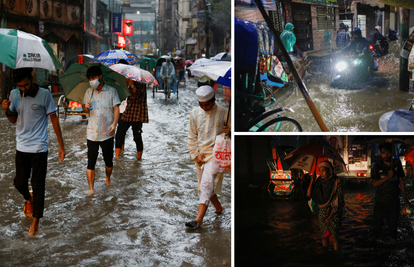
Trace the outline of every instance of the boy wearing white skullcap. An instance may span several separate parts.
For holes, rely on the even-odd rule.
[[[188,137],[188,145],[191,158],[195,163],[197,171],[197,176],[200,194],[198,214],[195,220],[190,221],[185,224],[188,227],[195,229],[201,225],[210,200],[216,209],[216,214],[219,215],[222,213],[223,209],[216,195],[221,192],[221,187],[223,174],[212,174],[212,159],[216,136],[222,133],[230,135],[230,118],[226,127],[224,122],[227,118],[228,109],[215,103],[214,89],[210,86],[206,85],[200,87],[196,90],[199,106],[193,109],[190,115]]]

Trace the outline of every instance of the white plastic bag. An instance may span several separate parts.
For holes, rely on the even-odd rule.
[[[213,168],[212,172],[213,174],[222,173],[231,173],[231,139],[223,133],[217,136],[215,141],[215,145],[213,151]]]

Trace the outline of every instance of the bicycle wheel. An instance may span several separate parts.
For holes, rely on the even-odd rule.
[[[288,117],[277,117],[279,118],[274,118],[267,121],[264,120],[258,123],[262,125],[257,125],[257,129],[256,132],[272,132],[281,131],[286,132],[286,131],[290,132],[294,132],[297,131],[301,132],[303,131],[301,125],[295,119]]]

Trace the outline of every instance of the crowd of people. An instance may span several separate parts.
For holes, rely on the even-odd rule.
[[[50,91],[38,86],[32,74],[33,68],[23,68],[14,70],[14,80],[18,87],[10,92],[10,99],[3,99],[2,106],[10,123],[16,124],[16,176],[13,183],[25,200],[23,215],[33,220],[29,230],[26,236],[34,236],[38,235],[39,221],[43,216],[49,139],[47,129],[49,116],[59,143],[59,161],[63,161],[66,153],[64,145],[64,140],[56,113],[56,108]],[[86,75],[90,86],[85,93],[82,105],[83,111],[89,114],[86,136],[88,162],[86,173],[89,189],[89,196],[94,193],[95,169],[100,147],[105,163],[106,185],[111,185],[111,175],[113,171],[114,148],[115,144],[115,160],[120,157],[127,130],[132,126],[133,135],[137,151],[137,160],[141,162],[143,150],[142,129],[143,123],[149,123],[147,102],[146,85],[131,79],[125,78],[130,93],[120,113],[121,101],[115,88],[104,82],[102,71],[99,66],[91,66],[87,71]],[[212,155],[216,136],[222,133],[230,135],[230,122],[225,126],[225,118],[228,118],[228,109],[216,104],[214,90],[210,85],[202,86],[196,90],[199,106],[194,109],[190,115],[188,137],[188,144],[191,160],[195,162],[200,193],[199,210],[195,220],[185,223],[187,227],[194,229],[200,227],[210,201],[214,204],[218,216],[224,211],[217,197],[221,190],[222,175],[212,173],[211,168]],[[172,61],[167,59],[160,74],[166,77],[171,77],[174,67],[170,67]],[[31,178],[32,192],[29,191],[29,180]]]

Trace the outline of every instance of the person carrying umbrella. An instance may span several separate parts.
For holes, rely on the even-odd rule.
[[[48,143],[49,139],[47,130],[48,122],[48,116],[50,116],[53,127],[59,143],[58,155],[61,163],[65,157],[65,150],[59,121],[56,115],[56,110],[52,96],[49,90],[40,87],[35,83],[33,83],[32,68],[22,68],[14,70],[14,80],[17,84],[17,89],[12,90],[10,94],[10,100],[4,99],[2,105],[8,119],[11,123],[16,124],[16,176],[14,179],[14,184],[16,188],[23,196],[26,201],[24,208],[24,215],[28,218],[34,218],[26,236],[35,236],[38,232],[39,222],[43,215],[44,208],[45,188],[48,154]],[[29,190],[28,183],[30,175],[33,192],[32,196]]]
[[[335,174],[333,165],[328,161],[323,161],[318,165],[320,176],[315,179],[315,174],[311,176],[311,180],[307,192],[307,197],[311,197],[313,201],[317,203],[319,207],[318,219],[321,232],[321,236],[323,247],[328,247],[328,240],[331,234],[335,251],[339,249],[339,230],[341,226],[342,216],[342,211],[345,203],[340,180]]]
[[[212,174],[213,154],[213,150],[215,143],[216,136],[222,133],[230,136],[230,121],[229,126],[225,126],[225,121],[228,113],[228,109],[218,105],[215,102],[214,88],[208,86],[202,86],[196,90],[199,106],[193,109],[190,115],[188,137],[188,145],[191,159],[195,162],[200,193],[199,202],[199,207],[197,217],[193,220],[184,224],[191,229],[196,229],[201,225],[209,203],[211,201],[215,208],[218,215],[222,213],[223,209],[217,197],[217,193],[221,191],[222,174]]]
[[[118,159],[120,155],[122,147],[125,141],[125,136],[128,129],[132,126],[133,135],[137,150],[137,160],[142,160],[143,147],[142,134],[142,123],[149,123],[147,102],[146,87],[145,83],[140,83],[130,79],[126,79],[128,86],[131,95],[127,98],[127,102],[125,110],[122,116],[119,121],[118,128],[116,134],[116,139],[115,158]]]
[[[396,244],[398,219],[400,211],[400,204],[399,195],[401,190],[406,208],[410,206],[406,194],[404,180],[403,181],[404,173],[402,166],[401,161],[397,159],[392,159],[392,148],[393,144],[387,142],[380,145],[381,161],[374,164],[372,174],[373,187],[376,187],[374,210],[373,209],[374,222],[372,234],[373,243],[375,242],[380,233],[383,224],[383,220],[387,217],[388,228],[392,246]]]
[[[116,89],[109,85],[104,83],[102,77],[102,69],[98,66],[92,66],[87,71],[86,75],[89,81],[90,87],[85,93],[83,101],[83,108],[84,112],[90,112],[90,116],[88,121],[87,134],[88,157],[87,176],[89,187],[89,195],[94,193],[95,167],[100,146],[101,147],[103,156],[105,162],[106,176],[106,185],[111,185],[110,177],[111,177],[113,166],[113,158],[114,136],[119,117],[119,106],[121,102]]]
[[[173,82],[173,78],[175,73],[175,69],[173,64],[171,62],[171,58],[167,58],[165,63],[163,61],[160,72],[160,77],[164,80],[165,77],[166,81],[169,85]],[[169,86],[168,89],[169,87],[167,94],[168,94],[168,98],[170,98],[171,90]],[[167,85],[162,85],[165,86]]]

